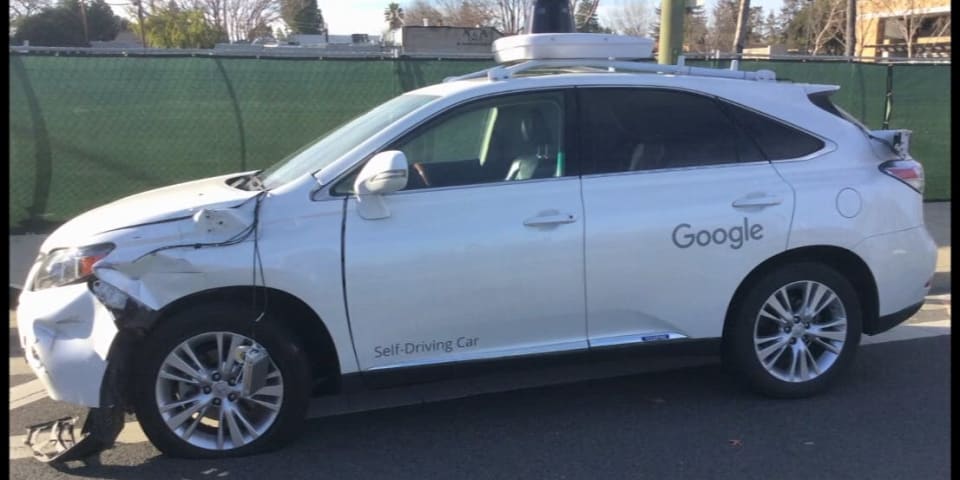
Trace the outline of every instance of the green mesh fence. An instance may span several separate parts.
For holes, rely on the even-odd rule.
[[[10,232],[43,232],[88,209],[137,192],[202,177],[266,167],[330,129],[399,93],[437,82],[446,77],[492,66],[490,61],[428,60],[315,60],[166,57],[85,57],[10,54]],[[949,66],[895,66],[894,71],[894,105],[889,126],[914,129],[912,152],[927,166],[929,199],[949,199]],[[886,66],[862,64],[743,62],[743,69],[774,68],[780,78],[842,85],[834,100],[875,129],[882,124],[886,83]]]
[[[893,70],[893,104],[889,128],[905,128],[913,131],[910,150],[913,155],[924,164],[926,175],[926,197],[930,199],[950,199],[951,170],[950,153],[951,146],[950,139],[951,128],[950,101],[951,94],[950,67],[946,65],[898,65]]]

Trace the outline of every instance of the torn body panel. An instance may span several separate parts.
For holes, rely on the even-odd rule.
[[[98,301],[85,284],[76,284],[39,292],[25,291],[20,296],[17,318],[20,341],[28,363],[44,385],[52,399],[89,407],[100,407],[100,386],[106,369],[108,353],[117,331],[113,315],[108,308]]]
[[[151,309],[158,310],[178,298],[209,288],[205,271],[191,260],[211,254],[209,249],[229,249],[228,255],[242,257],[245,252],[251,252],[251,242],[243,243],[244,235],[256,235],[253,229],[254,215],[252,201],[232,208],[200,209],[192,217],[175,222],[152,225],[154,230],[171,230],[164,237],[170,238],[175,230],[177,239],[169,245],[143,244],[136,248],[120,249],[108,258],[94,265],[94,272],[98,278]],[[221,245],[232,241],[238,241],[230,246]],[[248,260],[246,268],[250,268]]]
[[[310,181],[269,192],[244,191],[222,186],[225,176],[166,188],[118,201],[73,219],[48,238],[40,249],[43,256],[54,250],[108,243],[116,247],[92,266],[92,274],[83,282],[34,290],[30,287],[21,294],[18,312],[20,339],[31,366],[53,399],[92,408],[81,432],[76,433],[80,418],[61,419],[35,426],[27,439],[40,460],[57,462],[96,454],[112,445],[122,425],[123,412],[130,408],[129,394],[136,351],[149,339],[150,330],[168,308],[174,308],[184,299],[225,288],[272,288],[296,297],[317,314],[331,338],[341,370],[355,373],[357,366],[343,300],[341,269],[342,201],[312,202],[309,194],[317,185]],[[255,244],[259,247],[262,268],[254,262]],[[258,377],[255,361],[249,374],[253,383]],[[34,266],[27,280],[30,286],[38,268]]]
[[[80,432],[76,432],[76,427],[79,417],[68,417],[28,427],[24,444],[30,447],[36,459],[46,463],[62,463],[70,461],[82,461],[87,464],[98,463],[100,453],[113,445],[123,427],[123,411],[118,408],[94,408],[89,411]]]
[[[202,292],[235,287],[266,287],[285,292],[301,300],[317,314],[337,346],[337,356],[342,372],[353,372],[358,368],[346,315],[341,278],[341,231],[343,204],[341,200],[310,203],[309,214],[290,214],[304,211],[293,195],[271,196],[262,202],[258,229],[243,241],[225,246],[194,246],[198,244],[224,242],[244,232],[253,220],[255,201],[249,201],[239,206],[200,210],[191,218],[96,236],[95,242],[109,241],[119,246],[109,256],[94,266],[95,276],[152,310],[161,311],[183,298]],[[257,236],[263,271],[261,278],[259,267],[255,271],[253,234]],[[162,242],[148,241],[160,238]]]

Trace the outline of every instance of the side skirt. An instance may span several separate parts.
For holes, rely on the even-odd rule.
[[[601,362],[649,357],[688,356],[711,356],[720,354],[720,338],[700,340],[683,339],[660,342],[596,347],[568,352],[559,352],[524,356],[504,359],[480,360],[360,372],[343,375],[341,379],[341,393],[347,393],[434,382],[453,378],[472,377],[503,371],[514,371],[518,369],[534,370],[554,366],[597,363]]]

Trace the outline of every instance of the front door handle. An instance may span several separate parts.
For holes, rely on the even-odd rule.
[[[572,223],[576,221],[576,216],[573,214],[567,213],[565,214],[554,214],[540,215],[529,218],[524,221],[524,226],[545,226]]]
[[[753,193],[733,201],[732,206],[736,208],[762,207],[778,205],[783,202],[783,198],[779,196],[762,193]]]

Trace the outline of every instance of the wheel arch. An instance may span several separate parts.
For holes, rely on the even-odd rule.
[[[313,393],[334,393],[340,390],[341,370],[335,344],[325,324],[318,314],[301,299],[285,291],[268,287],[233,286],[216,288],[193,293],[175,300],[158,311],[157,321],[153,325],[153,329],[166,317],[176,314],[197,305],[210,302],[246,302],[259,308],[265,305],[268,311],[274,313],[273,318],[304,341],[304,348],[309,358],[310,369],[314,383]]]
[[[816,245],[796,248],[783,252],[764,261],[747,274],[736,289],[729,303],[724,319],[723,335],[725,339],[731,321],[731,317],[736,310],[747,289],[760,277],[784,264],[801,261],[821,263],[833,268],[851,282],[860,300],[863,316],[863,332],[872,332],[879,318],[879,299],[876,281],[868,265],[854,252],[840,247],[827,245]]]

